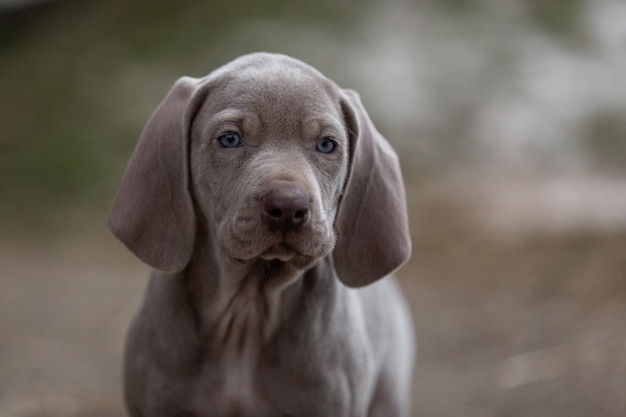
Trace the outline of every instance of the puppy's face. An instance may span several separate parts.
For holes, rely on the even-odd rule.
[[[196,207],[204,224],[217,239],[225,255],[241,261],[276,260],[289,263],[298,268],[306,268],[333,249],[335,242],[333,222],[348,169],[348,137],[340,105],[338,87],[312,70],[295,66],[269,65],[265,66],[243,67],[235,71],[231,70],[211,81],[205,101],[193,119],[190,149],[190,173]]]

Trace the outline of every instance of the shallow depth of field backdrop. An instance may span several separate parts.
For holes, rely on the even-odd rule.
[[[618,0],[344,0],[292,1],[108,0],[4,1],[0,1],[0,417],[123,417],[120,385],[122,341],[134,309],[139,305],[148,270],[107,233],[104,222],[117,184],[144,123],[177,77],[184,75],[201,76],[240,54],[260,50],[287,53],[314,65],[341,85],[359,90],[374,122],[400,153],[407,187],[414,246],[413,259],[398,273],[414,313],[420,345],[414,388],[414,416],[478,417],[501,416],[623,417],[626,413],[626,84],[626,2]]]

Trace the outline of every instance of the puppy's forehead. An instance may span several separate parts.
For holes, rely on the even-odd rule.
[[[338,88],[335,84],[313,68],[299,61],[279,55],[259,54],[254,56],[241,58],[219,69],[213,76],[220,86],[218,93],[224,106],[233,107],[243,107],[264,112],[281,111],[316,113],[328,113],[333,107],[337,109]]]

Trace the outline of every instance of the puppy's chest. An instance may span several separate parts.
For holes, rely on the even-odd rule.
[[[196,403],[201,415],[221,417],[269,417],[301,415],[323,405],[310,402],[312,398],[323,398],[329,401],[340,392],[339,382],[333,376],[337,369],[328,369],[324,364],[329,362],[318,354],[323,350],[310,346],[308,337],[301,338],[306,329],[295,330],[291,332],[263,330],[256,321],[262,319],[249,304],[247,308],[239,309],[236,316],[228,317],[230,330],[214,340],[212,353],[207,357],[196,385]],[[341,403],[340,399],[332,399],[333,404]],[[323,410],[316,415],[328,415]],[[239,325],[246,322],[249,326]],[[264,331],[270,332],[264,336]]]
[[[262,355],[268,344],[272,323],[268,306],[257,294],[244,292],[233,298],[221,312],[218,320],[211,330],[204,347],[205,361],[196,386],[199,387],[197,403],[211,415],[228,417],[245,416],[258,416],[271,415],[268,403],[260,392],[258,385]]]
[[[206,364],[205,369],[198,382],[195,402],[202,415],[212,415],[226,417],[249,416],[264,416],[271,412],[270,406],[258,389],[255,377],[257,371],[255,366],[246,360],[240,362],[234,361],[234,358],[229,358],[219,362],[211,362]]]
[[[194,402],[202,415],[221,417],[267,417],[309,415],[330,415],[323,407],[327,404],[332,404],[339,409],[346,407],[340,393],[345,390],[341,358],[352,360],[343,356],[354,347],[341,344],[334,333],[329,334],[324,323],[319,323],[306,314],[305,306],[286,309],[287,303],[260,293],[253,287],[242,288],[220,309],[217,320],[209,330],[202,349],[204,359],[196,384]]]
[[[252,364],[245,360],[238,362],[231,361],[207,363],[203,374],[197,382],[194,401],[199,416],[228,417],[274,417],[306,415],[317,415],[321,416],[332,415],[325,408],[329,403],[337,407],[335,411],[344,409],[348,405],[342,403],[341,393],[343,388],[341,380],[334,377],[332,372],[325,372],[324,368],[315,366],[304,373],[304,368],[311,368],[314,363],[302,363],[298,365],[290,356],[297,356],[297,353],[280,352],[281,360],[268,367]]]

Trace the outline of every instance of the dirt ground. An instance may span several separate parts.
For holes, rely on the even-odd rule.
[[[413,309],[419,341],[418,363],[414,388],[414,416],[455,417],[523,416],[622,417],[626,413],[626,229],[598,231],[591,228],[570,228],[523,233],[524,228],[497,234],[476,219],[496,215],[487,209],[482,194],[467,184],[446,189],[420,184],[407,185],[414,243],[414,258],[398,275]],[[124,417],[120,388],[121,356],[124,335],[133,311],[139,303],[149,270],[104,231],[104,216],[92,216],[40,236],[30,232],[23,236],[13,233],[0,237],[0,417]],[[471,196],[463,199],[450,197],[459,195]]]

